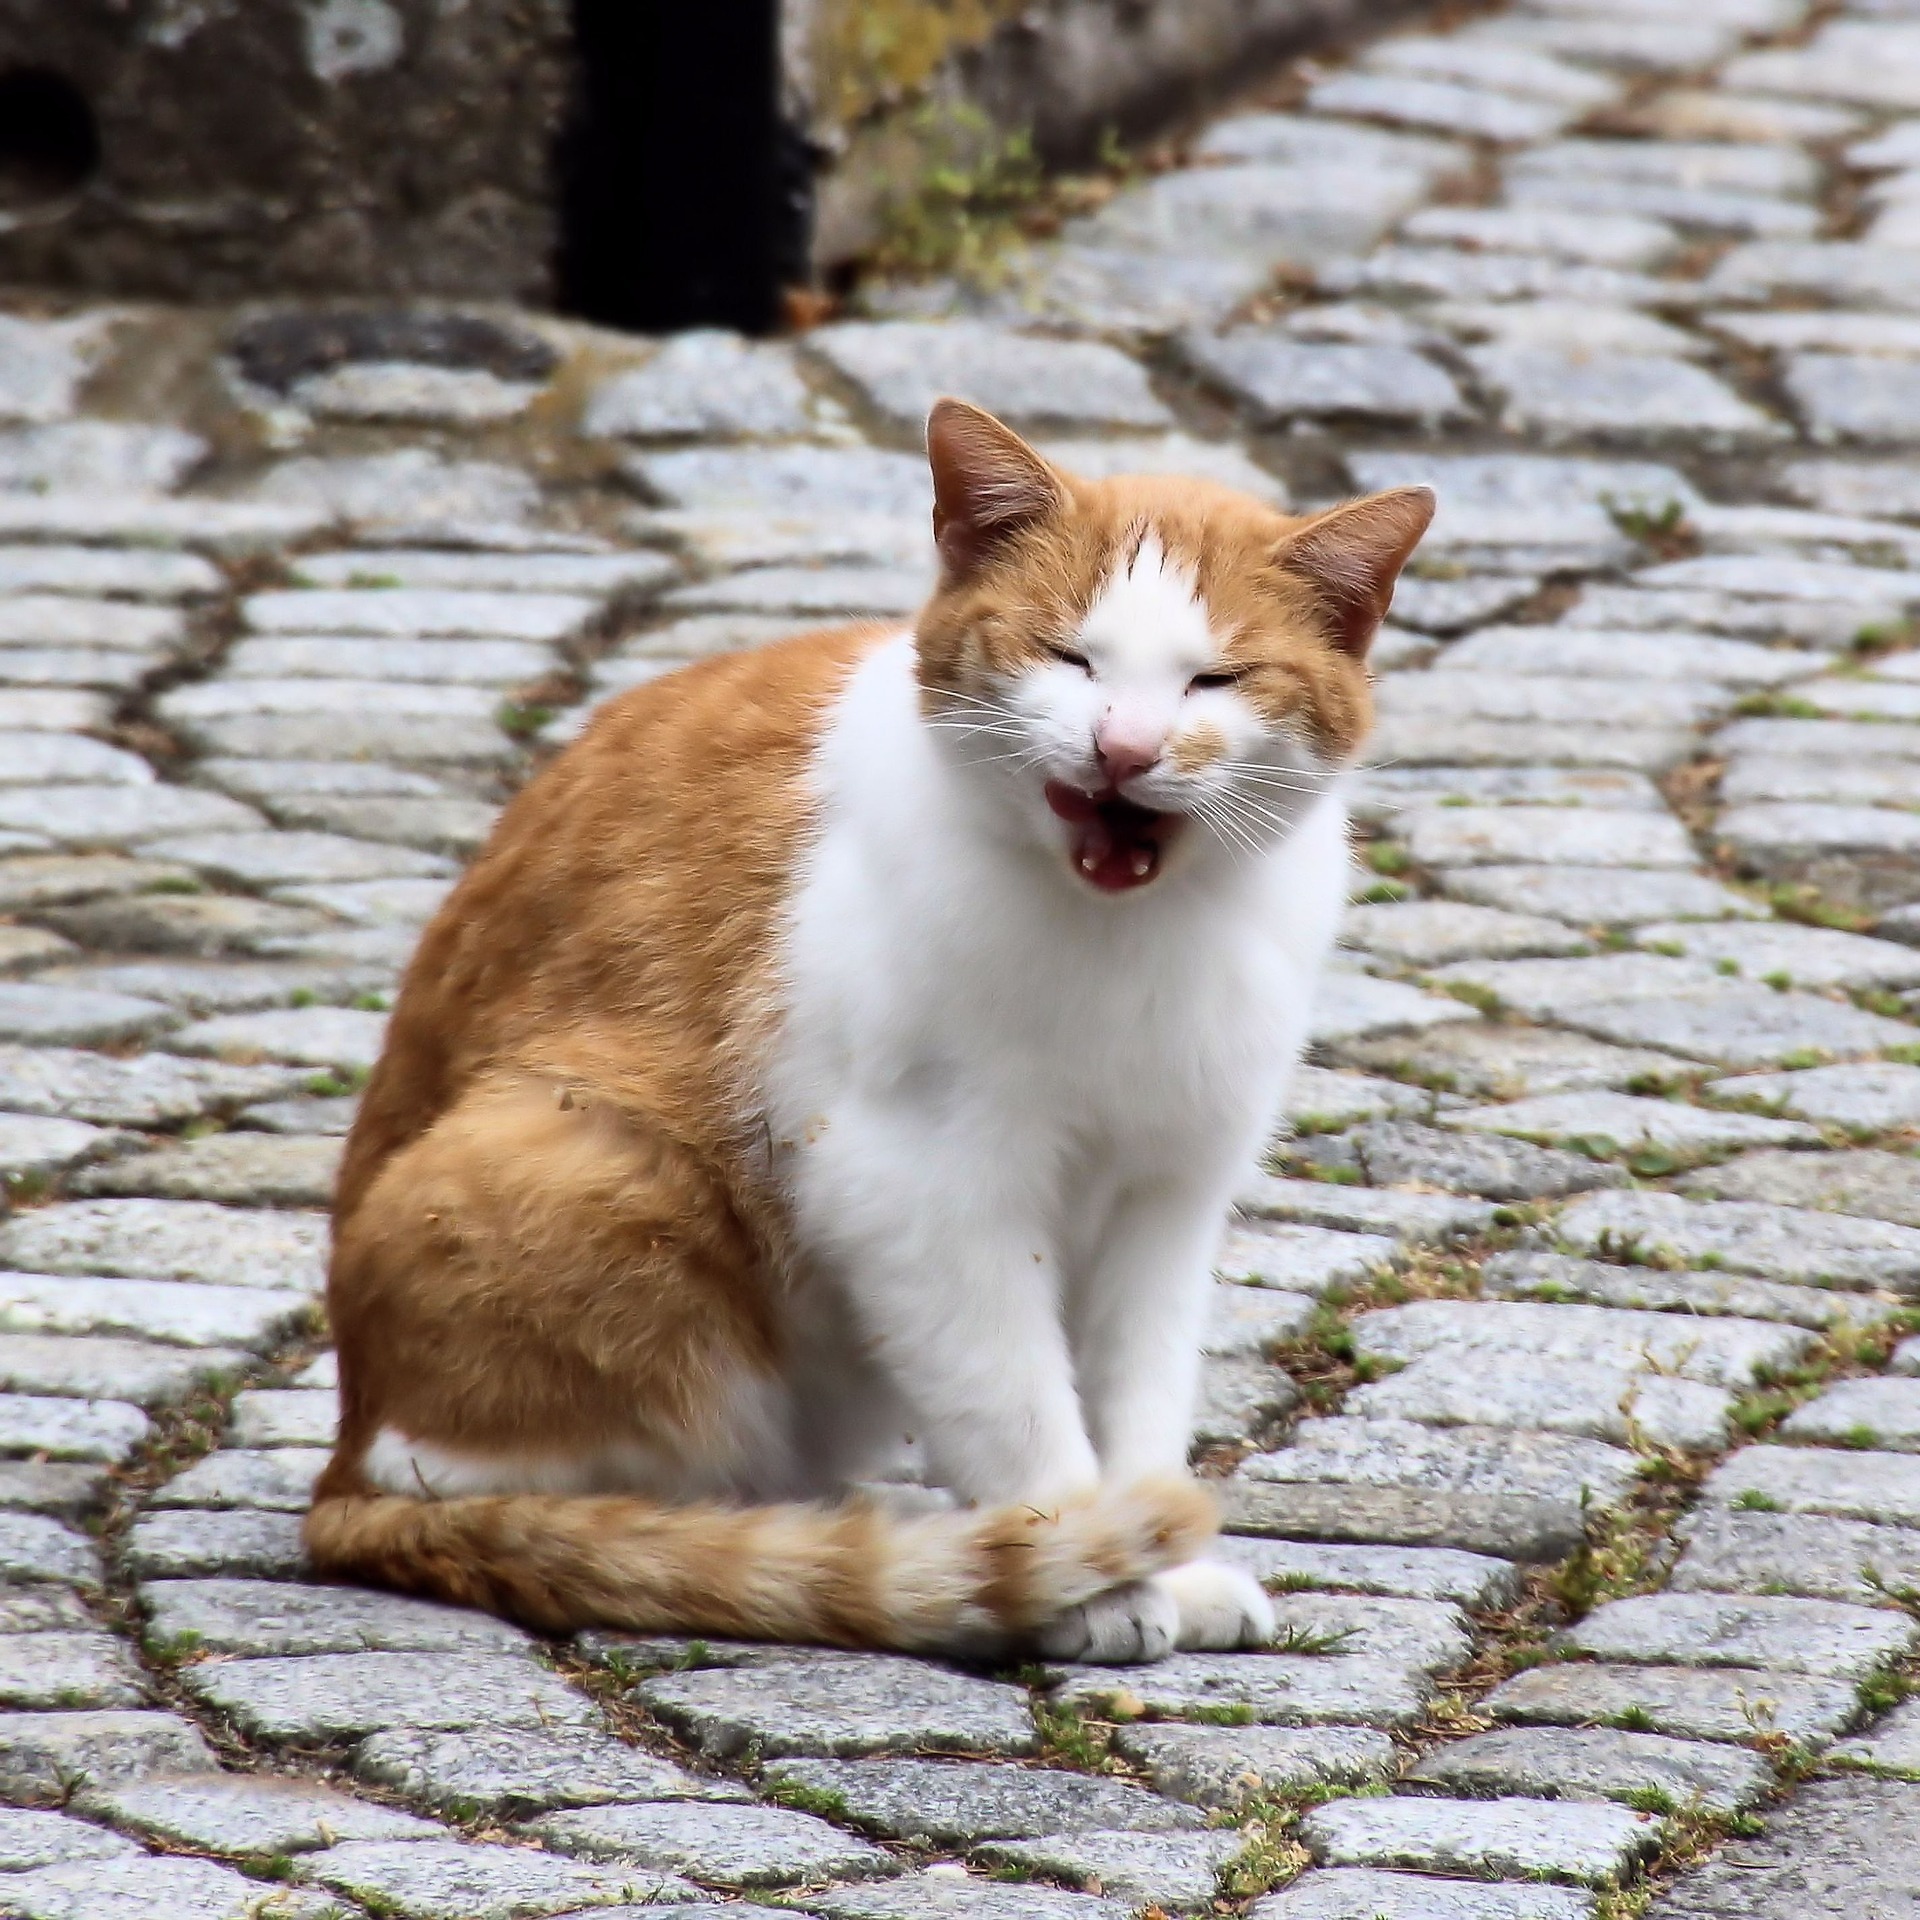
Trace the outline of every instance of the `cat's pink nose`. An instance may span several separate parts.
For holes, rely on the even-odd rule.
[[[1117,788],[1129,780],[1151,769],[1159,760],[1164,741],[1164,733],[1124,723],[1111,714],[1098,725],[1095,734],[1096,757],[1108,783]]]

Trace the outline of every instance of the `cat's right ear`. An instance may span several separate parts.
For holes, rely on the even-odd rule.
[[[1059,474],[1030,446],[995,417],[965,402],[945,397],[935,403],[927,422],[927,446],[934,487],[933,531],[945,567],[950,577],[965,578],[1013,534],[1057,511],[1066,499]]]

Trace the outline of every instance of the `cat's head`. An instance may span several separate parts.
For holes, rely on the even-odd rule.
[[[1283,837],[1356,753],[1372,720],[1366,654],[1405,562],[1432,519],[1435,496],[1425,488],[1396,489],[1301,520],[1212,483],[1163,476],[1088,481],[1058,470],[997,419],[957,400],[941,400],[927,424],[942,578],[916,629],[925,716],[947,754],[1004,787],[1069,870],[1101,892],[1129,892],[1188,859],[1248,860]]]

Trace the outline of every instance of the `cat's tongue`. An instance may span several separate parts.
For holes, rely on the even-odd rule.
[[[1174,818],[1139,806],[1114,793],[1093,796],[1058,781],[1048,781],[1044,793],[1051,810],[1074,829],[1069,846],[1075,868],[1088,883],[1107,891],[1121,891],[1145,885],[1158,875],[1165,840]]]

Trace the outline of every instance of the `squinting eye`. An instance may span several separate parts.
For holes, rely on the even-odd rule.
[[[1204,672],[1192,677],[1188,684],[1188,691],[1198,691],[1231,688],[1237,684],[1237,676],[1229,671]]]
[[[1091,666],[1086,656],[1076,650],[1055,646],[1045,648],[1052,660],[1091,675]]]

